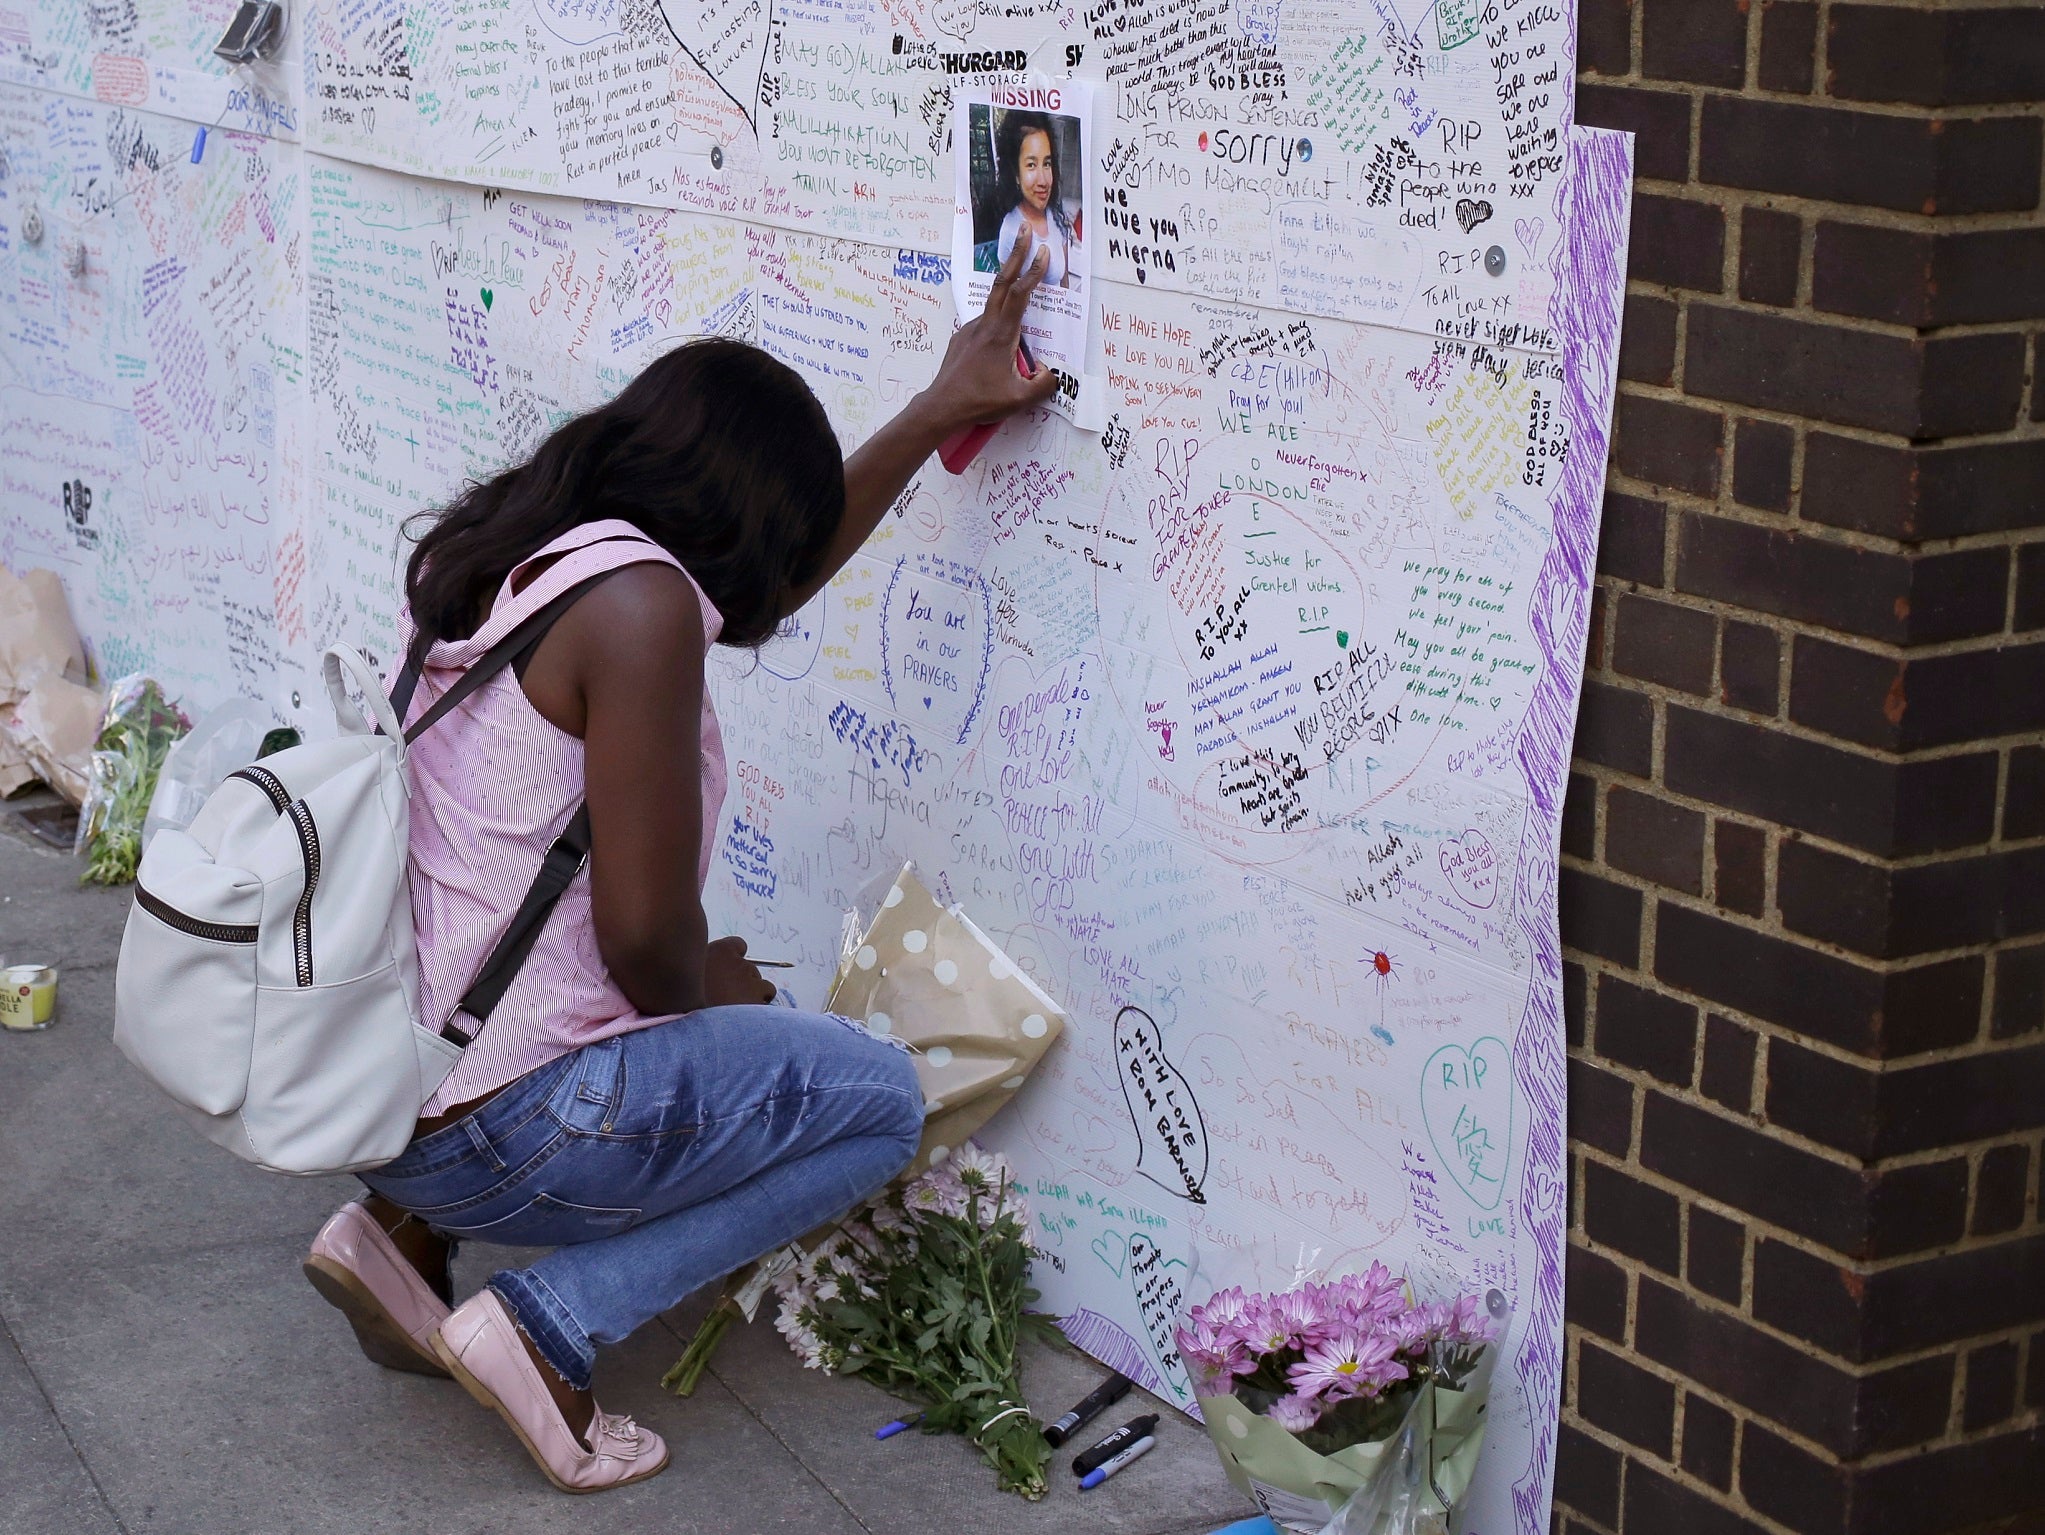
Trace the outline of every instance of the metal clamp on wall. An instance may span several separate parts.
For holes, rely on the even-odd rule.
[[[239,65],[274,56],[282,37],[284,19],[282,6],[275,0],[243,0],[213,52],[231,64]]]

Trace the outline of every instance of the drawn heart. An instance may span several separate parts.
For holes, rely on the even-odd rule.
[[[881,599],[879,634],[882,676],[890,706],[919,718],[918,737],[927,729],[948,735],[959,745],[974,737],[975,722],[983,723],[982,705],[993,656],[993,606],[990,588],[963,564],[920,552],[897,560]],[[898,763],[912,772],[924,761],[918,756],[914,765]],[[913,758],[919,748],[907,746]]]
[[[1167,1258],[1156,1243],[1141,1233],[1129,1240],[1130,1278],[1153,1360],[1170,1392],[1183,1403],[1193,1395],[1174,1337],[1178,1319],[1188,1300],[1181,1281],[1190,1272],[1183,1259]]]
[[[756,116],[772,8],[755,0],[702,0],[696,4],[678,5],[672,0],[657,0],[663,24],[692,60],[703,69],[717,89],[739,108],[750,126],[757,127]]]
[[[1209,1146],[1201,1108],[1183,1071],[1167,1056],[1159,1025],[1141,1008],[1125,1005],[1114,1019],[1113,1038],[1122,1090],[1139,1141],[1135,1171],[1168,1192],[1197,1204],[1205,1205],[1204,1182],[1209,1170]]]
[[[1516,218],[1514,227],[1516,239],[1525,251],[1530,259],[1537,256],[1543,233],[1544,221],[1540,216],[1530,218]]]
[[[1487,200],[1458,199],[1455,208],[1455,216],[1461,228],[1466,234],[1493,217],[1494,209]]]
[[[1444,1163],[1457,1186],[1482,1210],[1496,1209],[1503,1196],[1510,1154],[1514,1106],[1512,1062],[1507,1044],[1493,1036],[1485,1036],[1467,1051],[1461,1045],[1446,1045],[1434,1051],[1423,1069],[1421,1088],[1422,1117],[1437,1158]]]
[[[1091,1245],[1093,1252],[1117,1278],[1121,1278],[1125,1270],[1127,1258],[1127,1242],[1119,1232],[1107,1231],[1094,1239]]]
[[[1455,894],[1474,909],[1488,909],[1494,904],[1497,892],[1497,860],[1495,850],[1481,831],[1471,828],[1459,838],[1446,839],[1439,845],[1438,858],[1445,877]]]
[[[1344,630],[1337,630],[1336,635],[1338,647],[1346,649],[1350,637],[1348,631]]]
[[[931,19],[940,32],[961,40],[971,35],[977,24],[979,6],[976,0],[938,0],[930,9]]]
[[[1527,1175],[1524,1197],[1531,1210],[1544,1213],[1561,1210],[1567,1192],[1562,1183],[1548,1173],[1536,1170]]]
[[[373,106],[366,106],[362,109],[361,118],[363,130],[365,137],[373,137],[375,130],[375,110]]]
[[[484,288],[479,291],[483,306],[487,312],[491,309],[494,301],[494,291],[489,288]]]

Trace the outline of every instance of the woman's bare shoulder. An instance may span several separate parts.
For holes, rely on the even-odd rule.
[[[704,619],[695,583],[679,567],[660,561],[645,561],[621,568],[587,593],[561,622],[572,626],[582,654],[636,671],[643,665],[665,670],[679,660],[702,658],[706,647]]]

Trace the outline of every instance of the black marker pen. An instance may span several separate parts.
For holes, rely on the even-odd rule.
[[[1144,1415],[1136,1418],[1102,1439],[1074,1459],[1073,1468],[1075,1474],[1084,1478],[1136,1442],[1153,1434],[1159,1420],[1157,1415]]]
[[[1054,1448],[1063,1444],[1077,1429],[1124,1396],[1131,1387],[1131,1379],[1116,1372],[1075,1406],[1044,1429],[1043,1436],[1047,1444]]]

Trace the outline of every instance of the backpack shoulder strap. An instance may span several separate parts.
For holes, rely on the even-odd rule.
[[[464,1048],[472,1041],[511,984],[535,944],[549,914],[587,860],[590,844],[589,811],[585,800],[544,855],[540,870],[507,928],[480,969],[467,992],[443,1022],[440,1036]],[[473,1028],[463,1029],[457,1021],[465,1016],[474,1020]]]
[[[407,745],[412,743],[506,667],[535,648],[558,619],[592,588],[626,566],[605,570],[580,581],[520,622],[469,667],[404,733]],[[405,717],[432,641],[424,632],[416,640],[392,691],[392,704],[401,720]]]
[[[587,801],[579,806],[543,856],[539,870],[512,919],[460,1001],[442,1022],[441,1037],[463,1048],[469,1044],[512,983],[534,945],[552,909],[586,862],[591,842]],[[498,672],[532,652],[563,613],[592,588],[625,566],[615,566],[579,581],[519,623],[481,657],[404,732],[407,745],[418,739]],[[431,634],[421,631],[393,688],[392,703],[400,721],[409,707],[432,643]],[[475,1025],[464,1029],[458,1021],[466,1015]]]
[[[419,629],[403,666],[395,679],[390,697],[394,713],[402,725],[424,669],[425,659],[432,646],[433,638],[429,631]]]

